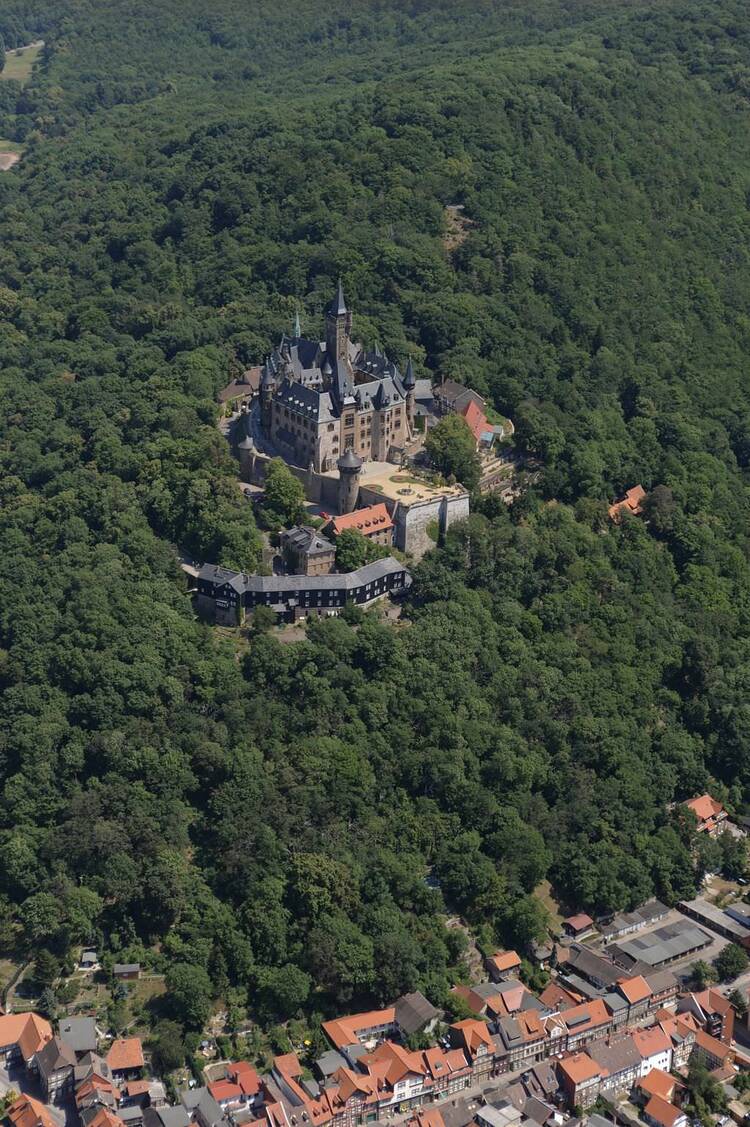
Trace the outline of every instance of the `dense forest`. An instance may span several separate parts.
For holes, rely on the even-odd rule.
[[[533,891],[547,878],[563,905],[600,912],[631,906],[654,893],[671,902],[693,892],[708,858],[674,803],[708,787],[739,813],[750,807],[750,271],[750,15],[741,0],[522,0],[412,0],[256,1],[6,0],[0,14],[5,51],[39,37],[46,43],[29,84],[0,78],[0,136],[24,147],[23,160],[0,180],[0,945],[61,960],[82,940],[167,971],[180,1022],[198,1027],[216,997],[266,1023],[387,1000],[418,985],[439,1003],[461,968],[462,932],[445,928],[446,913],[461,913],[485,941],[524,944],[546,932],[545,908]],[[509,509],[490,496],[419,565],[402,623],[323,621],[293,646],[257,631],[243,652],[194,619],[173,546],[231,566],[253,567],[261,543],[216,422],[216,391],[269,347],[300,305],[304,327],[315,325],[340,273],[361,335],[419,370],[468,382],[516,422],[518,444],[544,465],[539,484]],[[650,492],[647,520],[606,521],[607,503],[637,481]],[[463,204],[469,237],[449,254],[444,243],[446,204]]]

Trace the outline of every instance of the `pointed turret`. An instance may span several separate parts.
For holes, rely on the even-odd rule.
[[[301,336],[301,325],[300,320],[299,309],[296,309],[295,313],[294,324],[294,337],[298,340]]]
[[[332,364],[339,360],[348,362],[348,352],[352,321],[351,312],[347,309],[344,297],[342,280],[339,279],[336,296],[328,307],[326,314],[326,348]]]
[[[335,316],[344,315],[348,312],[344,297],[343,286],[341,277],[339,277],[336,297],[332,303],[329,312]]]
[[[415,386],[416,382],[413,369],[413,365],[411,356],[408,361],[403,383],[405,395],[405,400],[406,416],[409,429],[413,434],[415,411]]]
[[[416,382],[413,369],[413,365],[411,357],[409,357],[404,378],[403,384],[406,389],[414,388]]]

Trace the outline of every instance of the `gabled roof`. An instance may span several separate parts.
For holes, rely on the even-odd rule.
[[[29,1061],[53,1036],[51,1025],[47,1020],[34,1012],[24,1014],[9,1014],[0,1016],[0,1046],[18,1045],[24,1060]]]
[[[465,1019],[451,1025],[451,1029],[457,1030],[470,1056],[474,1057],[482,1044],[491,1050],[495,1047],[486,1023],[475,1019]]]
[[[586,928],[594,927],[594,920],[587,914],[582,912],[571,916],[563,920],[563,924],[576,931],[580,931]]]
[[[417,1031],[440,1016],[440,1012],[422,993],[417,991],[402,996],[395,1002],[395,1019],[402,1031],[409,1035]]]
[[[24,1094],[14,1101],[7,1110],[6,1114],[13,1127],[56,1127],[55,1122],[52,1118],[48,1109],[45,1105],[28,1095]]]
[[[650,1096],[656,1095],[666,1101],[670,1101],[678,1084],[676,1078],[659,1068],[654,1068],[645,1076],[639,1079],[637,1086]]]
[[[558,1068],[575,1086],[602,1075],[607,1075],[607,1070],[603,1068],[586,1053],[582,1052],[562,1059],[558,1062]]]
[[[616,522],[620,520],[623,512],[628,512],[634,515],[638,515],[642,510],[642,503],[646,496],[646,492],[640,484],[626,491],[623,498],[617,501],[609,508],[608,512],[609,518]]]
[[[707,821],[715,817],[724,810],[723,805],[706,793],[685,802],[685,806],[692,810],[700,821]]]
[[[610,1016],[603,999],[597,998],[565,1011],[559,1015],[559,1019],[566,1027],[572,1036],[595,1026],[609,1022]]]
[[[636,1046],[641,1055],[645,1059],[660,1053],[669,1052],[672,1047],[671,1040],[659,1026],[653,1026],[647,1029],[635,1030],[631,1035]]]
[[[562,986],[559,982],[551,981],[545,988],[539,996],[540,1001],[548,1008],[552,1010],[565,1010],[576,1006],[585,1000],[583,996],[568,988]]]
[[[647,1116],[661,1127],[674,1127],[675,1123],[682,1118],[685,1118],[684,1112],[658,1095],[652,1095],[644,1109],[645,1116]]]
[[[622,994],[632,1006],[650,997],[652,993],[651,988],[643,976],[638,975],[631,978],[626,978],[622,979],[617,983],[617,987]]]
[[[498,951],[487,959],[487,963],[499,971],[503,972],[511,970],[521,966],[521,959],[517,952],[512,950],[505,950],[503,951]]]
[[[144,1058],[141,1040],[137,1037],[118,1039],[113,1042],[106,1056],[107,1063],[113,1072],[139,1068],[144,1066]]]
[[[54,1072],[67,1067],[73,1068],[76,1063],[76,1057],[74,1049],[59,1037],[55,1037],[47,1043],[35,1055],[35,1063],[42,1075],[49,1076]]]
[[[321,1023],[323,1030],[336,1048],[343,1048],[358,1041],[361,1034],[368,1030],[393,1025],[395,1018],[395,1007],[392,1006],[378,1011],[371,1011],[339,1018]]]
[[[93,1119],[89,1122],[88,1127],[124,1127],[122,1119],[106,1107],[102,1107],[96,1114]]]
[[[393,525],[389,511],[384,503],[380,503],[345,514],[333,517],[331,523],[334,534],[338,536],[346,529],[353,528],[360,532],[366,537],[375,533],[392,529]]]

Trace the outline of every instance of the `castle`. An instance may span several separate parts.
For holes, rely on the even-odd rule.
[[[351,340],[352,316],[346,306],[341,281],[335,297],[325,314],[325,340],[312,340],[302,336],[297,316],[293,337],[284,336],[263,365],[260,390],[260,414],[262,431],[289,463],[324,474],[334,468],[346,456],[353,464],[362,461],[391,462],[400,464],[406,443],[413,437],[416,383],[410,359],[403,377],[395,364],[377,348],[369,350]]]

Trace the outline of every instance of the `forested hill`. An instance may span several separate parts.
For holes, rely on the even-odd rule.
[[[692,830],[669,805],[709,786],[739,812],[748,808],[750,349],[750,15],[740,1],[430,3],[281,1],[138,4],[13,0],[0,11],[0,32],[8,48],[41,36],[47,46],[28,86],[0,78],[0,137],[26,147],[20,165],[0,177],[0,944],[65,957],[72,944],[92,938],[103,951],[161,966],[189,965],[196,996],[225,998],[264,1022],[388,999],[417,985],[441,1002],[461,955],[460,933],[444,929],[444,912],[460,911],[487,939],[521,944],[546,930],[537,885],[548,877],[563,904],[597,911],[629,906],[654,892],[671,902],[694,891],[698,871],[716,858],[694,856]],[[255,637],[239,663],[231,644],[193,621],[171,544],[232,566],[253,566],[260,543],[215,420],[215,391],[266,350],[300,305],[304,327],[314,326],[340,272],[361,334],[419,369],[469,382],[516,421],[519,444],[545,463],[539,487],[509,510],[489,499],[419,567],[405,625],[322,623],[295,646]],[[606,503],[635,482],[653,491],[648,520],[608,525]],[[464,204],[469,237],[450,255],[444,245],[446,204]]]

